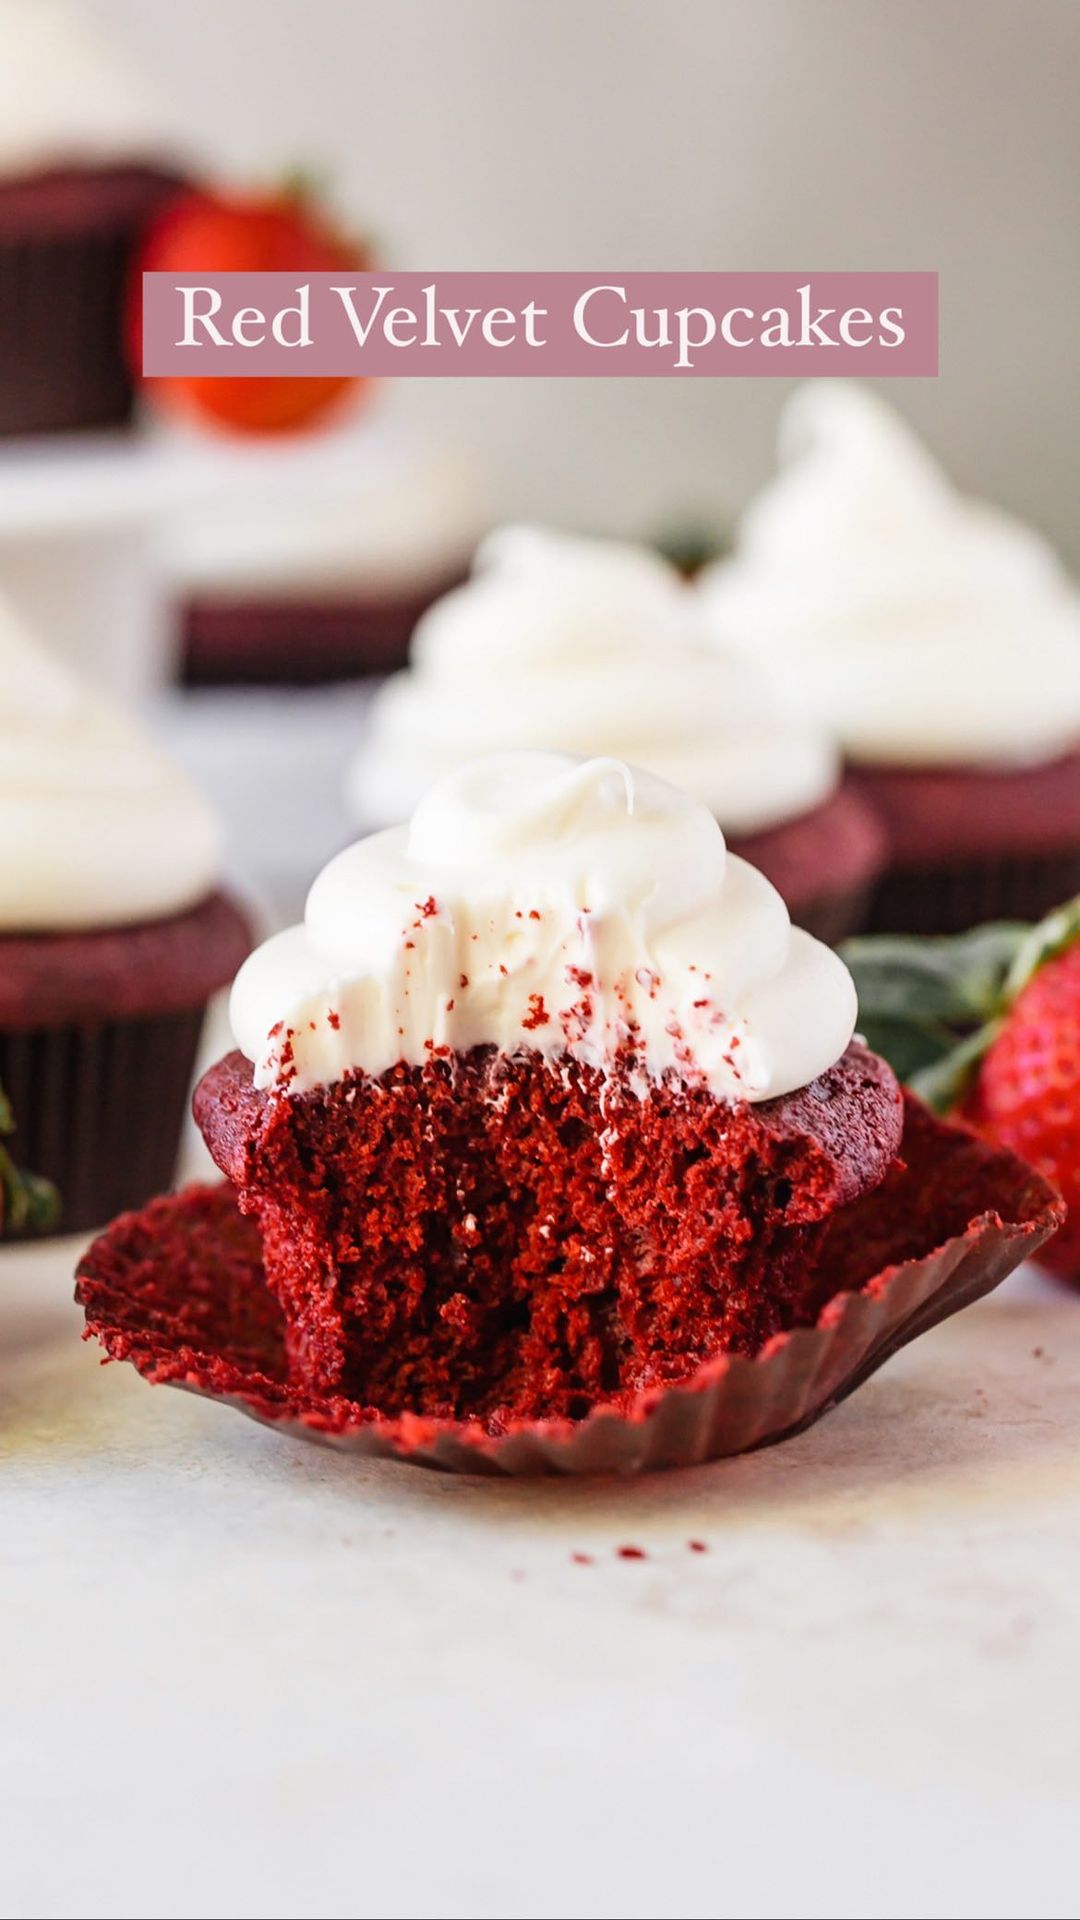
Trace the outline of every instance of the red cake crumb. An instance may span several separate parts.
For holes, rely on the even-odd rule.
[[[594,1564],[593,1556],[579,1551],[574,1551],[570,1556],[572,1563],[585,1566]]]
[[[506,1057],[489,1048],[392,1068],[375,1081],[357,1073],[328,1088],[293,1096],[254,1089],[250,1064],[233,1053],[205,1076],[196,1093],[196,1114],[213,1155],[259,1226],[267,1278],[283,1308],[291,1378],[391,1413],[477,1419],[494,1433],[523,1418],[581,1417],[596,1402],[679,1382],[717,1352],[756,1353],[775,1333],[811,1318],[818,1304],[817,1263],[830,1216],[881,1181],[895,1157],[903,1121],[899,1089],[885,1064],[857,1045],[806,1090],[762,1105],[727,1104],[671,1075],[642,1093],[621,1070],[605,1076],[567,1056],[551,1064],[534,1052]]]
[[[708,1551],[707,1543],[697,1539],[691,1539],[688,1543],[688,1547],[690,1551],[698,1554],[702,1554]]]
[[[645,1550],[635,1545],[624,1545],[617,1549],[618,1557],[627,1560],[645,1560],[648,1556]]]

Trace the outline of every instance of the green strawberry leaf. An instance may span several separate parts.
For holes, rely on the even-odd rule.
[[[1013,1003],[1040,966],[1080,938],[1080,897],[1055,910],[1034,927],[1012,922],[989,923],[960,935],[929,938],[890,936],[856,938],[840,949],[854,978],[859,998],[859,1028],[869,1043],[932,1108],[945,1114],[963,1101],[984,1055]]]
[[[934,1061],[907,1075],[894,1065],[894,1069],[932,1110],[944,1117],[961,1104],[973,1081],[980,1061],[987,1050],[998,1028],[996,1021],[974,1031]]]
[[[1052,912],[1034,926],[1027,929],[1003,984],[1003,998],[1006,1005],[1011,1005],[1036,972],[1044,963],[1067,949],[1080,937],[1080,895]]]
[[[46,1231],[54,1225],[59,1215],[59,1197],[52,1183],[33,1175],[27,1175],[16,1169],[6,1149],[0,1145],[0,1233],[5,1237]],[[0,1086],[0,1136],[14,1131],[14,1120],[7,1097]]]
[[[1031,930],[1024,923],[990,923],[962,935],[919,939],[901,936],[860,937],[846,942],[840,951],[854,977],[859,996],[861,1021],[884,1017],[898,1022],[965,1027],[988,1019],[998,1011],[1004,984]]]

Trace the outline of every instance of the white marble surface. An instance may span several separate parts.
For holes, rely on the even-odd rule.
[[[845,1406],[799,1440],[747,1459],[635,1483],[493,1484],[350,1460],[275,1435],[194,1398],[146,1385],[79,1343],[68,1246],[0,1255],[0,1910],[46,1916],[262,1916],[1075,1915],[1080,1884],[1080,1301],[1029,1275],[909,1349]]]

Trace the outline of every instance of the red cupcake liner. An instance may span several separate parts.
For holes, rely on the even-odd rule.
[[[120,1210],[140,1206],[173,1181],[205,1010],[202,1004],[197,1009],[142,1019],[126,1019],[0,1033],[0,1081],[8,1095],[17,1124],[12,1146],[19,1163],[52,1180],[61,1198],[57,1232],[79,1232],[97,1228]]]
[[[134,388],[125,353],[124,328],[128,278],[134,251],[146,223],[178,186],[175,177],[145,167],[63,172],[5,185],[0,191],[0,435],[92,429],[127,424],[134,410]]]
[[[185,683],[193,685],[280,684],[319,684],[343,678],[387,673],[406,666],[413,629],[432,602],[462,582],[460,567],[421,587],[394,592],[345,594],[309,601],[297,598],[239,600],[192,598],[182,612],[181,675]]]
[[[874,890],[864,927],[866,932],[929,935],[961,933],[976,925],[997,920],[1038,921],[1058,905],[1080,893],[1080,846],[1071,850],[1043,853],[1013,853],[926,866],[890,868]]]
[[[582,1421],[521,1422],[495,1433],[478,1424],[403,1413],[389,1418],[338,1395],[316,1395],[286,1377],[282,1315],[264,1280],[257,1229],[238,1210],[229,1185],[192,1188],[118,1220],[89,1248],[78,1269],[76,1297],[85,1309],[86,1327],[113,1359],[130,1361],[148,1381],[176,1385],[232,1406],[276,1429],[362,1455],[390,1457],[449,1471],[505,1475],[620,1473],[684,1466],[742,1452],[792,1436],[844,1399],[904,1344],[989,1291],[1058,1227],[1065,1209],[1052,1188],[1024,1163],[939,1120],[908,1096],[903,1159],[880,1189],[836,1215],[823,1264],[822,1305],[815,1324],[778,1335],[754,1358],[720,1354],[679,1385],[597,1405]]]

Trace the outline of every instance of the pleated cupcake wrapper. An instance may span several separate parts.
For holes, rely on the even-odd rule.
[[[897,866],[888,870],[874,892],[865,926],[868,932],[926,934],[959,932],[992,920],[1038,920],[1053,908],[1080,892],[1080,847],[1064,852],[991,856],[918,868]]]
[[[448,1471],[508,1475],[621,1473],[680,1467],[743,1452],[797,1433],[852,1392],[900,1347],[991,1289],[1060,1224],[1064,1209],[1051,1187],[1013,1156],[993,1151],[910,1101],[905,1141],[913,1168],[890,1176],[888,1195],[859,1201],[840,1226],[821,1293],[840,1282],[813,1325],[779,1335],[755,1358],[718,1355],[682,1383],[597,1407],[582,1421],[520,1421],[495,1434],[480,1424],[405,1413],[389,1418],[337,1395],[316,1395],[286,1377],[282,1316],[264,1280],[257,1229],[238,1213],[231,1187],[193,1188],[118,1221],[91,1247],[79,1267],[77,1290],[88,1328],[112,1358],[130,1361],[149,1381],[177,1385],[232,1406],[278,1430],[364,1456],[393,1457]],[[926,1181],[936,1197],[931,1215],[919,1215]]]
[[[457,569],[426,586],[398,591],[345,593],[308,602],[299,597],[268,600],[193,598],[185,608],[181,647],[181,675],[188,684],[316,684],[360,674],[386,673],[405,666],[413,628],[432,601],[459,584],[463,576]]]
[[[141,1206],[173,1181],[205,1007],[181,1013],[79,1026],[52,1027],[0,1033],[0,1083],[7,1094],[18,1128],[12,1142],[16,1163],[53,1181],[61,1197],[60,1232],[77,1232],[99,1227],[117,1212]]]
[[[0,240],[0,434],[21,434],[119,425],[130,417],[134,393],[123,352],[123,300],[132,237],[111,227],[99,236],[50,235]]]

